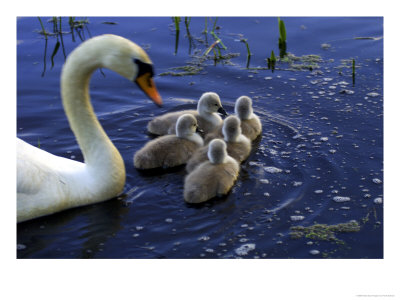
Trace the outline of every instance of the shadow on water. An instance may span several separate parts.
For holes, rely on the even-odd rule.
[[[27,247],[17,251],[17,258],[90,258],[102,251],[102,248],[109,238],[114,236],[123,229],[122,218],[130,210],[122,201],[124,195],[101,203],[88,206],[71,209],[56,214],[17,224],[18,237],[17,238],[17,244]],[[61,232],[63,232],[63,239],[67,240],[73,236],[74,240],[74,244],[66,244],[62,246],[52,246],[52,240]]]

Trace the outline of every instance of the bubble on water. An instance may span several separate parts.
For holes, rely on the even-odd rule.
[[[208,253],[214,253],[214,249],[210,248],[208,248],[204,250]]]
[[[173,219],[171,218],[167,218],[166,217],[165,222],[170,223],[174,222],[173,221]]]
[[[329,140],[329,138],[327,137],[321,137],[320,140],[325,142]]]
[[[238,241],[242,243],[248,242],[248,238],[242,238]]]
[[[372,179],[373,183],[377,184],[381,184],[383,182],[379,179],[377,178],[373,178],[375,179]]]
[[[248,254],[251,251],[255,250],[256,246],[254,243],[250,243],[242,245],[239,248],[235,249],[235,253],[240,256],[244,256]]]
[[[314,193],[317,194],[322,194],[323,192],[323,190],[315,190]]]
[[[247,228],[248,226],[248,224],[242,224],[241,227],[243,228]]]
[[[378,197],[374,199],[374,203],[377,204],[382,204],[383,203],[383,199],[380,197]]]
[[[264,167],[264,170],[269,173],[278,173],[282,172],[282,169],[277,168],[272,166],[267,166],[269,167]]]
[[[342,196],[337,196],[333,197],[333,199],[334,201],[339,203],[344,202],[350,201],[351,200],[350,197]]]
[[[137,231],[143,230],[144,227],[142,226],[137,226],[135,227]]]
[[[343,210],[350,210],[350,207],[347,206],[346,206],[339,207]]]
[[[197,239],[200,241],[206,241],[210,239],[210,237],[208,236],[202,236]]]
[[[260,179],[260,182],[265,184],[269,184],[269,180],[267,179]]]
[[[267,192],[266,191],[263,195],[266,197],[270,197],[270,194]]]
[[[370,92],[372,93],[368,93],[367,96],[373,97],[377,97],[381,94],[374,92]]]
[[[131,236],[135,238],[141,235],[138,233],[136,233]]]
[[[338,151],[334,149],[330,149],[329,152],[332,154],[336,153]]]
[[[269,80],[273,79],[273,77],[264,77],[265,80]]]
[[[345,81],[341,81],[341,82],[336,83],[339,85],[348,85],[349,83]]]
[[[317,255],[321,252],[319,250],[313,249],[314,250],[310,250],[309,253],[312,255]]]
[[[293,184],[294,187],[300,186],[304,183],[299,181],[298,181],[294,181]]]
[[[300,221],[304,220],[305,217],[300,215],[296,216],[297,215],[293,216],[290,216],[290,219],[293,221]]]

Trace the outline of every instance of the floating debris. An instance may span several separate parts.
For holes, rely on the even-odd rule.
[[[299,181],[298,181],[294,181],[293,184],[294,187],[300,186],[304,183]]]
[[[383,182],[379,179],[377,178],[373,178],[375,179],[372,179],[373,183],[377,184],[381,184]]]
[[[372,97],[377,97],[381,94],[374,92],[370,92],[372,93],[368,93],[367,96]]]
[[[315,249],[311,250],[308,252],[312,255],[316,255],[320,254],[320,251]]]
[[[264,170],[269,173],[278,173],[282,172],[282,169],[280,169],[275,167],[269,166],[271,167],[264,167]]]
[[[325,50],[329,49],[330,47],[331,49],[331,45],[327,43],[323,43],[322,45],[321,43],[321,48]]]
[[[315,190],[314,193],[317,194],[322,194],[323,192],[323,190]]]
[[[235,253],[240,256],[244,256],[246,255],[251,251],[255,250],[256,245],[253,243],[250,243],[242,245],[239,248],[235,249]]]
[[[346,89],[344,89],[342,90],[338,93],[343,94],[351,95],[355,93],[354,91]]]
[[[290,219],[293,221],[300,221],[304,220],[305,217],[300,215],[293,215],[295,216],[290,216]]]
[[[166,217],[165,222],[170,223],[174,222],[173,221],[173,219],[171,218],[167,218]]]
[[[346,202],[351,200],[350,197],[340,196],[337,196],[333,197],[333,199],[334,201],[339,203]]]
[[[210,237],[208,236],[202,236],[197,239],[200,241],[206,241],[210,239]]]
[[[268,179],[260,179],[260,182],[265,184],[269,184],[270,183]]]
[[[17,244],[17,250],[22,250],[26,249],[26,245],[22,244]]]

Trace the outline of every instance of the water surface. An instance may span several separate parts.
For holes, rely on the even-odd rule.
[[[219,48],[226,59],[214,61],[214,51],[209,52],[209,59],[200,62],[201,70],[196,75],[172,76],[171,72],[181,72],[173,68],[196,64],[214,39],[210,32],[215,19],[208,20],[208,35],[204,34],[205,18],[191,18],[188,32],[182,18],[178,40],[172,18],[88,18],[89,22],[80,33],[83,39],[106,33],[118,34],[134,41],[145,49],[154,63],[156,74],[155,81],[165,104],[161,109],[152,104],[136,86],[108,70],[96,71],[91,80],[91,95],[94,108],[101,123],[125,160],[127,175],[126,187],[122,196],[103,203],[73,209],[17,225],[17,258],[341,258],[383,258],[383,115],[383,18],[284,18],[287,34],[287,51],[298,57],[311,54],[320,56],[311,68],[295,69],[286,63],[277,63],[275,71],[267,70],[266,58],[270,56],[272,49],[279,56],[278,42],[279,32],[276,18],[218,18],[215,31],[227,49]],[[235,99],[243,94],[252,97],[256,114],[260,116],[263,126],[262,136],[254,142],[251,156],[242,165],[239,178],[230,194],[200,206],[190,206],[183,201],[184,167],[163,173],[144,174],[134,169],[132,161],[133,154],[151,138],[146,131],[146,124],[152,117],[166,112],[195,107],[195,102],[205,91],[213,91],[219,94],[228,113],[233,113]],[[62,46],[55,54],[53,67],[50,59],[58,37],[50,36],[46,45],[44,37],[38,33],[40,26],[37,18],[18,18],[17,23],[17,136],[54,154],[82,161],[82,156],[62,109],[59,88],[59,76],[64,59]],[[334,237],[327,240],[320,236],[307,234],[300,238],[291,236],[294,226],[308,227],[317,224],[335,225],[354,221],[360,226],[353,232],[335,232]],[[81,41],[76,31],[73,39],[66,18],[62,21],[64,51],[68,55]],[[252,54],[248,63],[244,38]],[[352,73],[352,58],[356,65],[354,83]],[[52,25],[42,18],[47,29],[52,32]]]

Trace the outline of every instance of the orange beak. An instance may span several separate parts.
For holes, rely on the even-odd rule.
[[[155,103],[159,106],[162,106],[163,103],[161,97],[158,92],[155,85],[150,73],[146,73],[136,78],[135,82],[146,95]]]

